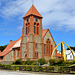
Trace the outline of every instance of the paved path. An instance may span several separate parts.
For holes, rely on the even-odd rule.
[[[0,71],[0,75],[73,75],[71,74],[64,74],[52,73],[44,73],[32,72],[24,72],[20,71],[22,72],[16,71]]]

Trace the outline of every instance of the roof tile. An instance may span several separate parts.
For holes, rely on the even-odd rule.
[[[13,46],[17,41],[18,40],[10,42],[4,50],[4,51],[0,53],[0,56],[4,56],[9,53],[12,49]]]
[[[23,18],[24,18],[30,15],[34,15],[40,17],[42,17],[33,4],[30,9],[28,11]]]

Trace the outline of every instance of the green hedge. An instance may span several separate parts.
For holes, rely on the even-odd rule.
[[[22,59],[18,59],[14,61],[11,65],[38,65],[38,61],[34,61],[34,60],[27,59],[27,61],[22,61]]]
[[[46,60],[44,58],[40,58],[38,61],[40,64],[41,62],[41,65],[47,64]]]
[[[41,72],[55,72],[66,73],[70,73],[70,70],[72,70],[68,67],[57,67],[57,68],[49,66],[48,67],[36,66],[27,66],[29,65],[25,66],[22,66],[18,65],[14,66],[6,65],[2,65],[1,64],[0,69],[5,70],[17,70],[24,71],[28,71]]]

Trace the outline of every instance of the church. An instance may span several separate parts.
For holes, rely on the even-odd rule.
[[[22,59],[24,61],[28,59],[26,58],[30,58],[32,60],[36,60],[40,58],[46,58],[44,59],[48,60],[52,57],[51,56],[53,50],[56,46],[56,44],[54,40],[52,35],[51,34],[50,30],[48,29],[43,30],[42,19],[43,18],[37,10],[33,4],[30,9],[28,11],[23,18],[23,22],[22,35],[18,40],[14,41],[10,40],[10,42],[4,50],[3,52],[0,52],[0,62],[11,62],[17,59]],[[54,54],[54,56],[58,55],[57,54],[57,49]],[[57,59],[57,57],[55,57],[53,58]]]

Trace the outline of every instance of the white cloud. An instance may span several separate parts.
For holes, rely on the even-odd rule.
[[[66,30],[75,30],[75,0],[67,0],[69,1],[65,0],[34,0],[34,4],[35,6],[42,15],[44,17],[43,20],[43,24],[44,28],[47,28],[47,26],[51,28],[54,28],[58,30],[59,29],[66,28]],[[32,3],[30,2],[33,0],[28,0],[26,3],[17,8],[13,10],[8,14],[8,13],[4,15],[4,19],[5,17],[5,16],[11,19],[13,17],[20,16],[18,17],[23,17],[27,11],[28,11],[31,6]],[[3,7],[0,11],[2,12],[2,14],[8,11],[17,6],[26,0],[11,0],[13,1],[7,0],[5,7],[4,5]],[[21,28],[20,26],[19,28]]]
[[[22,26],[23,28],[22,24],[21,26],[19,26],[15,29],[22,30]]]

